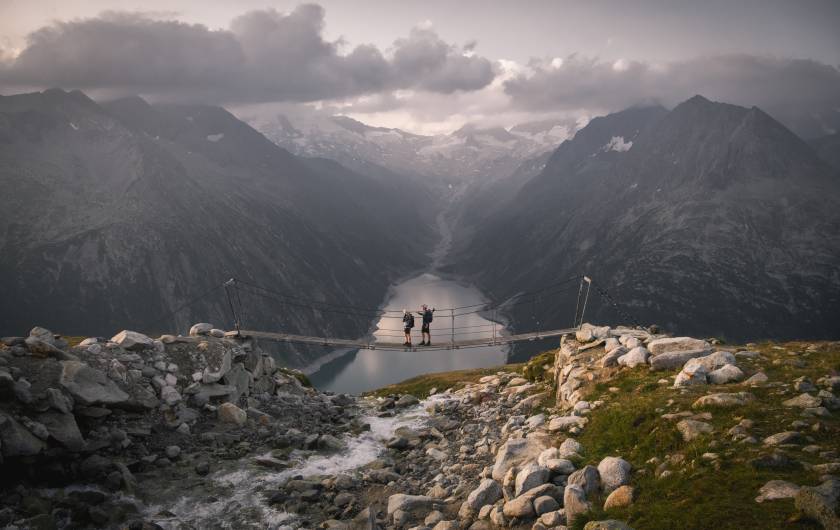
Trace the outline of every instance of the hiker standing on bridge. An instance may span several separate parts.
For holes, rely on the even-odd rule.
[[[404,309],[403,312],[404,314],[403,319],[405,339],[404,346],[411,346],[411,330],[414,326],[414,318],[413,314]]]
[[[433,320],[433,314],[435,310],[434,308],[429,309],[427,305],[423,303],[421,310],[418,314],[422,317],[422,328],[421,326],[422,339],[421,346],[431,346],[430,337],[430,325]]]

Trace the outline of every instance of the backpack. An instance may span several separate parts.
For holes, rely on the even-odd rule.
[[[405,325],[410,328],[413,328],[415,324],[413,315],[409,313],[408,316],[408,318]]]
[[[424,319],[424,323],[431,323],[433,320],[433,311],[429,310],[426,310],[423,315]]]

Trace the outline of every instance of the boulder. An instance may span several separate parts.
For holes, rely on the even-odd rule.
[[[732,407],[741,406],[753,399],[752,395],[746,392],[740,392],[736,393],[717,393],[704,396],[696,400],[692,405],[693,408],[706,407]]]
[[[71,451],[78,452],[85,448],[85,441],[78,427],[73,414],[48,411],[38,415],[36,420],[45,426],[50,436]]]
[[[682,435],[682,436],[685,441],[690,441],[704,434],[708,434],[713,432],[713,427],[708,423],[696,420],[688,419],[684,419],[677,423],[676,428]]]
[[[83,405],[112,405],[125,404],[129,399],[129,395],[123,391],[110,379],[104,373],[78,361],[62,361],[62,370],[59,380],[59,385],[73,397],[75,401]]]
[[[618,359],[625,355],[628,351],[624,346],[618,346],[605,354],[600,361],[602,367],[607,367],[616,366],[618,363]]]
[[[746,386],[758,386],[763,384],[768,381],[768,376],[763,372],[759,371],[754,374],[741,383]]]
[[[209,334],[212,329],[214,329],[213,325],[209,323],[197,323],[192,326],[189,331],[189,335],[194,337]]]
[[[416,405],[420,403],[420,400],[416,397],[410,394],[405,394],[400,397],[395,403],[395,408],[404,408]]]
[[[586,513],[591,509],[591,505],[587,500],[587,496],[582,487],[576,484],[568,484],[564,491],[564,507],[567,525],[571,526],[579,515]]]
[[[563,441],[558,449],[558,456],[562,458],[578,455],[582,452],[583,448],[579,442],[573,438],[568,438]]]
[[[653,356],[672,352],[687,351],[706,350],[710,349],[710,345],[705,341],[688,337],[677,337],[673,338],[663,338],[650,341],[647,347]]]
[[[133,331],[127,330],[123,330],[111,338],[111,342],[116,343],[126,350],[140,351],[149,348],[153,348],[153,340],[149,337],[143,334]]]
[[[230,370],[232,366],[232,355],[231,350],[216,342],[202,342],[199,346],[204,352],[206,363],[202,376],[202,382],[206,384],[215,383],[221,380]]]
[[[160,399],[167,405],[171,407],[182,401],[182,397],[175,387],[171,386],[163,386],[160,391]]]
[[[224,403],[219,406],[217,411],[219,420],[223,422],[241,426],[245,424],[247,420],[247,413],[232,403]]]
[[[578,342],[585,343],[593,341],[595,338],[593,332],[591,328],[583,328],[576,331],[575,337]]]
[[[603,492],[608,494],[617,488],[630,483],[630,472],[632,467],[630,463],[619,457],[605,457],[600,462],[597,467]]]
[[[767,500],[772,500],[794,498],[800,490],[800,486],[783,480],[770,480],[759,489],[759,494],[754,501],[761,503]]]
[[[805,437],[800,433],[796,431],[786,431],[774,434],[767,437],[763,440],[763,444],[771,446],[794,444],[801,444],[805,442]]]
[[[608,353],[622,346],[618,339],[614,337],[610,337],[606,339],[604,346],[604,350]]]
[[[684,366],[684,369],[696,366],[702,366],[707,372],[711,372],[720,368],[726,365],[732,365],[736,363],[736,359],[732,353],[724,351],[718,351],[702,357],[698,357],[688,360]]]
[[[242,363],[237,363],[224,375],[224,380],[226,384],[235,388],[235,391],[229,395],[229,400],[234,403],[239,402],[240,397],[250,395],[250,388],[253,383],[253,376],[247,371]]]
[[[598,492],[600,488],[600,476],[597,468],[591,465],[588,465],[572,473],[567,480],[567,485],[575,485],[580,487],[583,491],[586,497]]]
[[[492,478],[497,481],[502,481],[505,475],[509,469],[528,461],[537,459],[542,451],[548,448],[548,444],[544,438],[539,437],[508,439],[498,450],[492,472]]]
[[[699,385],[705,385],[707,382],[707,375],[708,373],[705,367],[701,365],[694,365],[690,366],[684,367],[676,377],[673,386],[675,388]]]
[[[552,497],[546,495],[535,498],[533,502],[533,506],[536,513],[539,516],[552,512],[557,511],[560,507],[559,503]]]
[[[554,432],[567,431],[574,427],[583,428],[589,420],[587,418],[579,416],[564,416],[562,417],[553,418],[548,425],[548,431],[554,433]]]
[[[225,331],[220,329],[214,328],[213,327],[207,334],[213,337],[218,338],[224,338],[225,336]]]
[[[516,475],[514,492],[517,497],[534,488],[548,482],[549,476],[549,469],[532,462],[523,467]]]
[[[533,504],[533,499],[528,496],[521,496],[504,503],[503,508],[503,513],[506,517],[511,518],[525,519],[534,517],[536,514]]]
[[[626,353],[617,359],[617,363],[621,366],[634,367],[648,364],[647,360],[650,354],[646,348],[642,346],[637,346]]]
[[[471,492],[462,504],[459,512],[459,516],[464,519],[471,518],[475,516],[484,506],[493,504],[503,497],[502,487],[498,482],[492,479],[486,478],[481,481],[478,487]]]
[[[686,362],[692,359],[709,355],[710,349],[700,349],[668,352],[657,355],[653,355],[650,359],[650,366],[652,371],[665,370],[672,370],[684,366]]]
[[[565,459],[555,458],[546,460],[544,465],[552,474],[559,475],[569,475],[575,471],[575,467],[572,461]]]
[[[840,529],[840,518],[837,514],[838,502],[840,498],[840,479],[832,478],[815,487],[805,486],[801,487],[794,499],[796,508],[809,517],[820,522],[825,529],[830,530]]]
[[[40,453],[45,447],[44,442],[34,435],[16,420],[12,417],[0,411],[0,450],[4,457],[30,456]]]
[[[614,508],[625,507],[631,505],[633,501],[635,492],[634,487],[627,485],[622,485],[610,493],[605,500],[603,508],[605,511]]]
[[[732,383],[740,381],[744,378],[744,374],[742,370],[733,364],[728,364],[713,371],[708,374],[708,379],[709,383],[719,385]]]
[[[434,500],[427,496],[400,494],[395,494],[388,497],[387,510],[388,517],[393,517],[395,512],[400,511],[407,513],[416,510],[428,510],[432,508]]]
[[[31,328],[28,336],[46,343],[53,346],[57,346],[55,338],[55,334],[51,331],[45,328],[38,326]]]
[[[786,407],[807,408],[819,407],[822,403],[821,398],[805,393],[782,402],[782,405]]]

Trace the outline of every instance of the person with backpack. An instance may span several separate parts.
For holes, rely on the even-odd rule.
[[[434,308],[430,308],[425,304],[423,304],[421,310],[418,314],[423,318],[421,330],[422,334],[422,339],[421,346],[431,346],[430,331],[430,325],[433,320],[433,314],[435,310]]]
[[[403,320],[405,339],[404,346],[411,346],[411,329],[415,326],[414,318],[413,314],[404,309],[403,312],[404,313]]]

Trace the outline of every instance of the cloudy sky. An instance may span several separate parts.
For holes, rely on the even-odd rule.
[[[646,1],[324,0],[316,4],[261,0],[0,0],[0,94],[47,87],[80,88],[100,99],[135,93],[154,100],[216,103],[242,113],[294,106],[347,114],[368,123],[428,133],[450,131],[468,122],[502,126],[554,116],[591,116],[648,102],[672,105],[697,93],[722,101],[763,107],[805,136],[831,131],[840,121],[840,0],[766,0]]]

